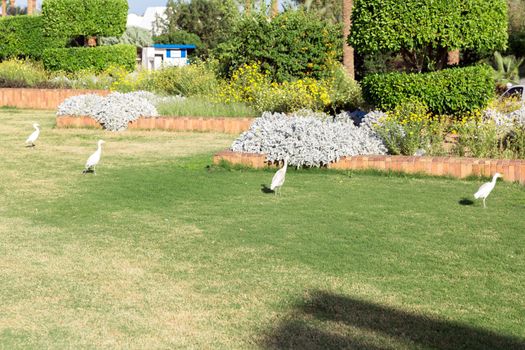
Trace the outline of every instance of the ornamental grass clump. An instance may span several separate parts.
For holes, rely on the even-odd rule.
[[[323,120],[314,116],[305,116],[294,114],[290,116],[280,113],[272,113],[266,112],[260,117],[255,120],[249,130],[243,133],[232,145],[231,149],[236,152],[243,152],[265,154],[269,162],[274,162],[289,158],[289,164],[298,167],[320,167],[336,161],[345,156],[349,156],[373,154],[386,154],[387,150],[380,139],[372,130],[355,126],[350,118],[327,119]]]
[[[48,75],[41,64],[29,60],[11,59],[0,63],[0,87],[13,88],[47,87],[51,83],[48,83]]]
[[[106,129],[112,131],[119,131],[124,130],[128,127],[128,123],[142,117],[151,117],[158,116],[158,112],[153,103],[155,99],[155,95],[147,92],[137,92],[124,94],[116,92],[104,97],[94,94],[75,96],[67,99],[58,107],[57,116],[89,116],[96,120]]]
[[[388,149],[390,154],[401,155],[430,154],[435,155],[443,153],[443,143],[445,135],[445,125],[443,119],[430,113],[426,104],[414,99],[405,102],[395,108],[391,111],[378,118],[379,114],[376,113],[376,120],[370,120],[365,117],[366,124],[371,126],[383,140]]]

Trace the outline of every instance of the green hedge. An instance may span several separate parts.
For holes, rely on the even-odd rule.
[[[487,51],[501,50],[506,46],[508,35],[507,5],[505,0],[359,0],[355,0],[352,15],[352,28],[349,42],[359,53],[373,53],[383,51],[398,52],[403,49],[410,50],[430,46],[434,49],[438,47],[454,49],[467,49]]]
[[[45,0],[42,5],[42,15],[44,19],[44,26],[48,34],[63,35],[71,37],[82,36],[115,36],[119,37],[126,31],[126,25],[128,9],[128,4],[126,0]]]
[[[492,69],[485,65],[462,68],[455,68],[429,73],[416,73],[412,74],[400,73],[375,74],[367,76],[362,82],[363,94],[366,101],[377,108],[384,110],[390,110],[411,98],[415,97],[427,104],[432,112],[438,114],[455,114],[485,107],[490,99],[494,96],[495,84],[492,75]]]
[[[57,37],[45,36],[43,28],[43,20],[41,16],[31,16],[21,15],[19,16],[11,16],[0,19],[0,59],[12,57],[17,57],[32,58],[37,60],[41,59],[44,50],[48,48],[53,48],[64,47],[66,43],[66,39]]]
[[[69,48],[49,49],[44,52],[43,59],[44,65],[47,70],[73,72],[81,70],[91,70],[97,72],[102,71],[113,65],[121,66],[130,71],[135,70],[136,60],[136,48],[132,45],[118,44],[120,45],[93,47],[81,47]]]
[[[406,65],[416,72],[439,70],[447,65],[447,52],[455,49],[474,51],[478,53],[500,51],[506,48],[508,36],[507,4],[505,0],[354,0],[351,34],[348,38],[349,43],[359,54],[394,53],[401,53]]]

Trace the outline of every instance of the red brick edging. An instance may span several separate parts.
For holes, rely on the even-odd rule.
[[[450,157],[427,157],[370,155],[364,156],[343,157],[337,162],[330,164],[327,168],[347,170],[376,169],[386,171],[396,171],[410,173],[421,173],[438,176],[449,176],[459,178],[464,178],[472,175],[477,176],[485,176],[490,177],[496,172],[502,173],[504,181],[515,181],[525,184],[525,160],[509,160]],[[233,164],[239,164],[249,166],[255,168],[263,168],[270,165],[266,160],[266,156],[262,154],[242,153],[227,150],[215,154],[213,160],[216,165],[221,161],[226,161]]]
[[[0,88],[0,106],[5,106],[21,108],[42,109],[55,109],[66,99],[73,96],[88,94],[108,95],[111,91],[107,90],[92,90],[70,89],[44,89],[22,88]]]
[[[129,129],[155,130],[183,131],[219,132],[237,134],[248,130],[254,118],[213,118],[191,117],[142,117],[129,123]],[[57,127],[61,128],[72,127],[88,127],[101,128],[101,126],[97,121],[90,117],[61,116],[56,118]]]

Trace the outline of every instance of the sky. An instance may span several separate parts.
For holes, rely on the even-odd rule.
[[[166,6],[167,2],[167,0],[128,0],[129,8],[129,13],[134,13],[140,15],[142,15],[147,7],[164,6]],[[42,0],[38,0],[38,5],[40,8],[42,1]]]
[[[142,15],[147,7],[164,6],[166,6],[167,2],[167,0],[128,0],[129,8],[129,13],[134,13],[140,15]]]

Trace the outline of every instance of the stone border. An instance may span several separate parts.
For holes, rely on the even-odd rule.
[[[88,94],[108,95],[111,91],[107,90],[94,90],[72,89],[44,89],[22,88],[0,88],[0,106],[4,106],[21,108],[40,109],[47,109],[54,110],[66,99],[73,96]]]
[[[238,134],[248,130],[255,118],[213,118],[191,117],[142,117],[129,123],[128,129],[151,130],[183,131],[216,132]],[[90,117],[64,116],[56,117],[56,123],[59,128],[76,127],[103,128],[97,121]]]
[[[342,170],[353,170],[374,169],[384,171],[392,171],[410,173],[420,173],[437,176],[449,176],[457,178],[464,178],[470,176],[483,176],[490,177],[496,172],[502,173],[504,180],[512,182],[516,181],[525,185],[525,160],[480,159],[476,158],[444,157],[388,156],[378,155],[371,155],[369,156],[363,156],[343,157],[337,162],[330,164],[327,168]],[[227,150],[215,154],[213,160],[214,164],[218,164],[222,161],[257,168],[262,168],[272,166],[266,160],[266,156],[261,154],[240,153]]]

